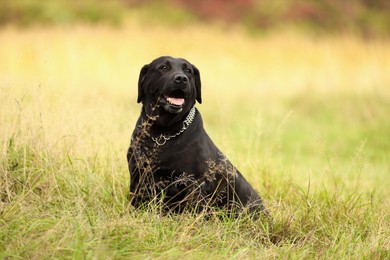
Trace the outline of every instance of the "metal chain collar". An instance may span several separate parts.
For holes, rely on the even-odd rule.
[[[196,110],[194,106],[190,111],[186,118],[183,122],[183,125],[181,129],[176,133],[172,135],[165,135],[161,134],[161,135],[157,137],[152,137],[151,135],[151,139],[159,146],[162,146],[169,140],[178,136],[184,132],[193,121],[195,117]]]

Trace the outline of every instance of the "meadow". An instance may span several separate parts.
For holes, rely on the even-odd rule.
[[[390,259],[390,196],[390,42],[386,40],[363,40],[350,35],[311,37],[289,31],[270,33],[254,37],[239,28],[200,25],[172,28],[145,25],[129,21],[125,27],[111,28],[102,25],[19,29],[8,26],[0,30],[0,259],[53,259],[147,259],[258,258],[329,259]],[[201,73],[203,104],[197,106],[203,116],[206,130],[219,147],[260,193],[273,218],[272,222],[197,217],[189,215],[162,216],[157,210],[141,211],[133,209],[128,201],[129,179],[126,156],[131,134],[140,111],[140,105],[136,103],[138,74],[142,66],[160,55],[184,57],[197,66]]]

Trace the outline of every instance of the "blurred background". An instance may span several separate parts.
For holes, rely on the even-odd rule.
[[[0,0],[0,259],[16,258],[31,259],[72,257],[106,259],[136,256],[171,258],[195,257],[273,259],[277,257],[290,259],[323,258],[389,259],[390,165],[390,0],[64,0]],[[137,104],[137,83],[141,67],[162,54],[185,58],[199,69],[202,83],[202,104],[195,104],[202,114],[206,131],[213,141],[261,195],[276,224],[256,227],[248,222],[220,222],[205,226],[202,219],[161,218],[159,214],[130,211],[128,199],[129,175],[126,157],[132,131],[141,109],[141,104]],[[272,244],[267,232],[277,239],[280,243]]]
[[[133,127],[140,110],[140,105],[136,103],[138,74],[142,66],[158,56],[167,55],[186,58],[200,69],[203,86],[203,104],[199,106],[204,118],[207,131],[229,158],[262,190],[267,186],[267,175],[292,179],[305,186],[309,175],[312,185],[322,185],[325,178],[353,179],[363,174],[366,187],[380,186],[385,190],[389,184],[390,128],[390,0],[281,0],[273,1],[251,0],[162,0],[109,0],[105,1],[81,0],[0,0],[0,117],[4,143],[17,132],[22,143],[35,142],[44,136],[42,146],[63,150],[62,143],[78,156],[91,156],[107,153],[107,142],[112,145],[124,170],[119,172],[127,179],[126,161],[121,156],[125,154]]]
[[[249,31],[253,33],[262,33],[272,30],[292,27],[312,33],[355,33],[365,37],[388,36],[390,25],[390,2],[386,0],[351,0],[347,1],[327,0],[280,0],[274,1],[252,0],[164,0],[160,1],[154,0],[109,0],[105,1],[93,0],[52,0],[48,1],[30,0],[1,0],[0,19],[0,25],[15,24],[21,27],[26,27],[34,25],[58,25],[67,26],[82,23],[94,24],[99,23],[106,23],[115,26],[121,26],[127,18],[135,13],[142,13],[142,17],[149,22],[155,22],[167,24],[173,26],[181,26],[196,22],[206,23],[212,21],[217,21],[229,25],[242,25]]]

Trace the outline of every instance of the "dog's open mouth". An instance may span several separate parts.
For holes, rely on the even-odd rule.
[[[167,112],[174,113],[180,113],[182,110],[183,106],[185,102],[184,93],[180,90],[176,90],[172,92],[163,96],[164,98],[164,108]]]

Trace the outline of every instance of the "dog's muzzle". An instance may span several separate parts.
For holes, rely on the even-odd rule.
[[[182,73],[179,73],[174,76],[173,90],[169,91],[166,93],[162,95],[162,104],[165,110],[170,113],[180,113],[183,109],[184,104],[186,103],[185,94],[188,90],[189,79],[186,75]]]

